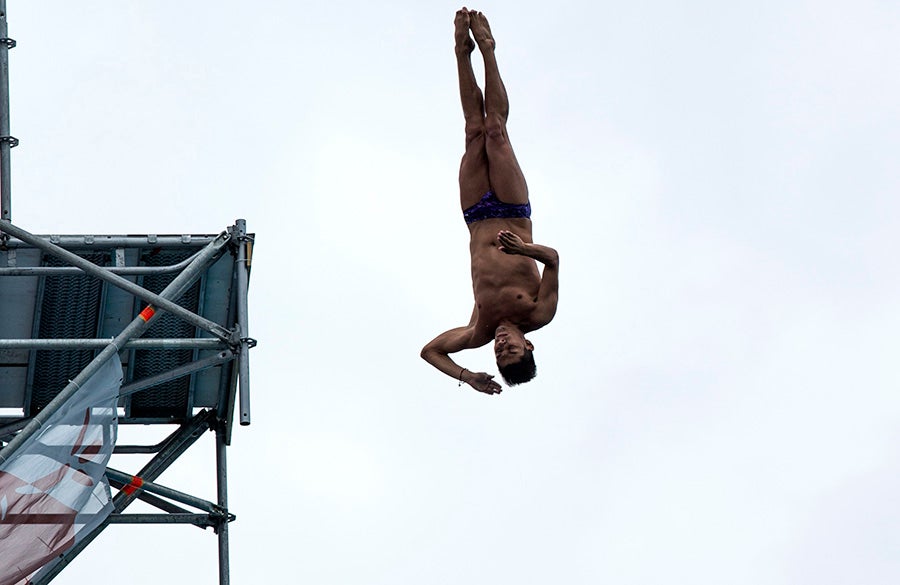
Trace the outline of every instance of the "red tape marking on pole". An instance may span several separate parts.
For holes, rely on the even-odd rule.
[[[139,315],[147,323],[151,317],[156,313],[152,306],[148,305],[145,309],[143,309]]]
[[[139,488],[143,486],[143,479],[140,477],[134,476],[131,482],[127,485],[123,486],[121,491],[128,495],[131,495],[136,492]]]

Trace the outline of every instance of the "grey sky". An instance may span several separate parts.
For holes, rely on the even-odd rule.
[[[471,310],[466,231],[457,206],[456,175],[464,140],[452,48],[452,3],[125,1],[9,1],[13,136],[13,222],[34,233],[212,233],[243,216],[258,238],[251,283],[253,426],[236,429],[229,459],[233,582],[344,584],[569,584],[892,585],[900,579],[898,331],[900,324],[900,196],[900,6],[889,1],[683,2],[484,2],[498,42],[497,56],[511,99],[510,136],[530,185],[536,239],[561,253],[561,301],[555,322],[533,335],[539,372],[535,382],[490,398],[460,387],[418,358],[420,346],[445,329],[465,323]],[[214,536],[191,527],[135,528],[113,526],[56,580],[62,585],[90,582],[100,569],[126,576],[130,583],[216,583]],[[162,484],[213,498],[211,436],[199,453],[159,479]],[[487,350],[459,356],[469,369],[494,370]]]

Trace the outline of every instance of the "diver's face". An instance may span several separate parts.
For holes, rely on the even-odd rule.
[[[497,366],[502,367],[520,361],[527,350],[533,350],[532,344],[524,338],[524,334],[519,331],[507,329],[505,326],[499,326],[495,333],[494,350]]]

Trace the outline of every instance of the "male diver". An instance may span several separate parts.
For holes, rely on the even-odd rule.
[[[532,343],[524,336],[552,321],[557,309],[559,256],[556,250],[532,242],[531,212],[526,181],[510,144],[506,126],[509,108],[506,90],[500,76],[495,56],[495,42],[486,18],[482,13],[462,8],[455,16],[455,43],[461,100],[465,121],[466,150],[461,162],[459,176],[461,208],[470,233],[471,276],[475,303],[469,323],[440,334],[422,349],[421,356],[441,372],[486,394],[499,394],[503,388],[486,372],[473,372],[455,363],[448,355],[462,350],[480,347],[492,342],[499,371],[509,386],[530,381],[536,374]],[[471,62],[471,54],[477,44],[483,57],[485,73],[484,96],[477,84]],[[544,265],[540,273],[536,261]]]

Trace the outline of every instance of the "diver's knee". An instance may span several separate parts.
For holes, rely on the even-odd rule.
[[[485,134],[489,140],[500,142],[506,142],[506,126],[505,121],[499,118],[490,118],[485,125]]]
[[[472,148],[484,148],[486,132],[483,124],[473,125],[471,126],[467,125],[465,131],[465,140],[467,151]]]

